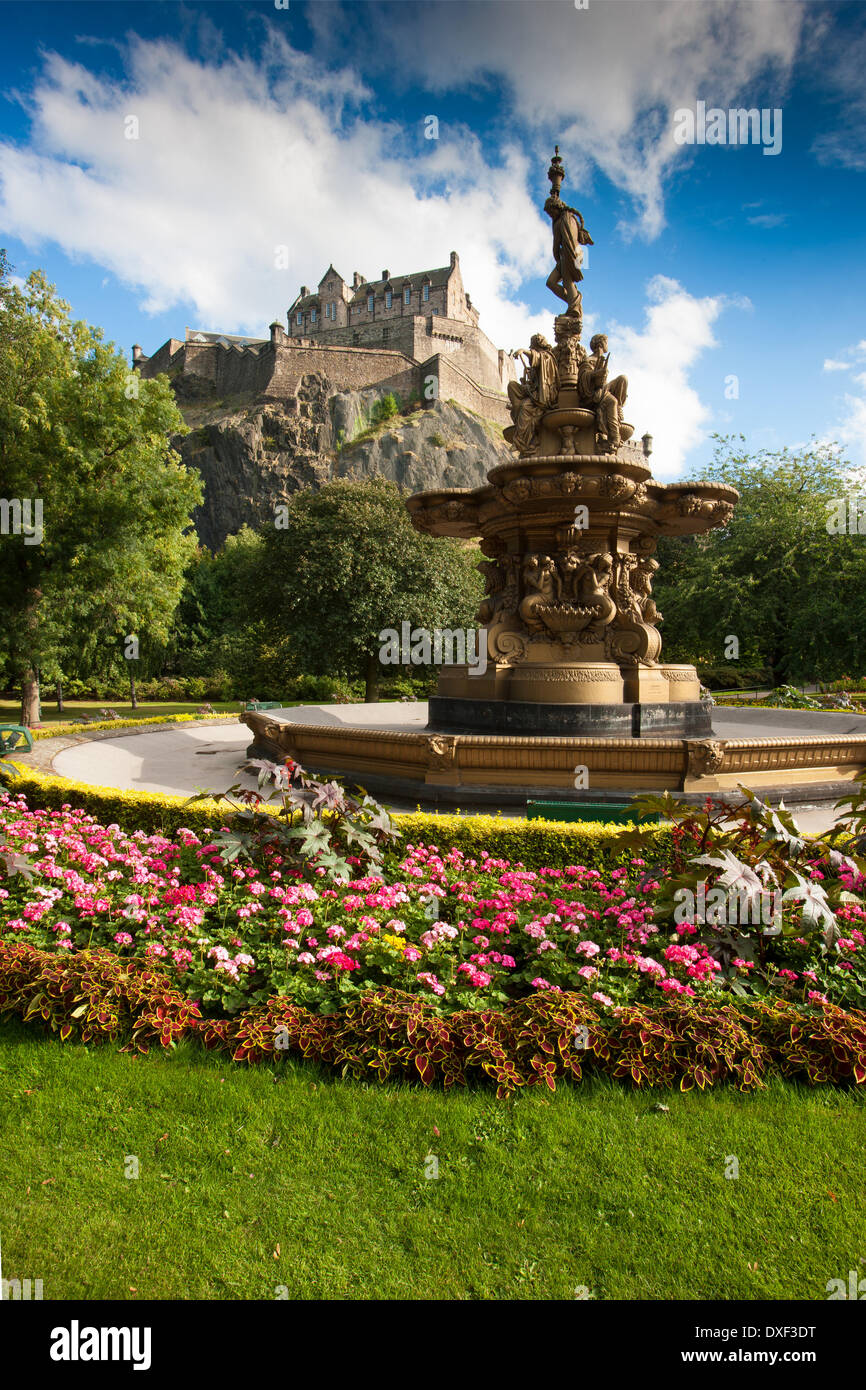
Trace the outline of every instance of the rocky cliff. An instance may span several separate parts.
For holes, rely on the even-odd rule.
[[[214,550],[245,523],[257,527],[273,524],[276,505],[286,502],[294,492],[345,476],[386,476],[410,492],[440,487],[477,487],[484,482],[489,469],[512,455],[497,424],[483,420],[455,403],[440,401],[374,425],[370,418],[380,393],[375,390],[337,392],[322,373],[304,375],[295,395],[266,400],[216,399],[207,384],[193,377],[181,377],[174,382],[178,403],[192,432],[174,443],[186,463],[199,470],[205,485],[204,501],[194,519],[201,542]]]

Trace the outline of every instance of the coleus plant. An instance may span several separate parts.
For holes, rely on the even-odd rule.
[[[369,867],[381,864],[384,847],[398,838],[390,817],[384,808],[362,789],[353,796],[337,778],[324,782],[308,775],[300,765],[289,758],[283,764],[254,758],[246,766],[257,771],[258,790],[245,789],[239,781],[221,793],[200,792],[189,800],[193,802],[210,797],[229,803],[233,812],[228,826],[211,837],[225,863],[242,857],[259,862],[274,851],[290,862],[307,863],[338,881],[352,878],[352,863]],[[262,808],[276,801],[277,815]]]

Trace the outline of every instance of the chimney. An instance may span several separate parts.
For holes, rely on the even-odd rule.
[[[384,283],[390,280],[390,273],[388,269],[384,269],[381,274],[381,278]]]
[[[300,297],[303,298],[307,296],[309,292],[308,287],[304,285],[300,286]]]
[[[450,256],[450,264],[453,270],[459,263],[459,259],[458,255],[456,251],[451,251]]]
[[[132,355],[133,365],[141,361],[143,357],[142,348],[136,343],[132,348]]]
[[[355,271],[353,273],[353,288],[356,290],[365,283],[366,283],[364,278],[359,272]]]

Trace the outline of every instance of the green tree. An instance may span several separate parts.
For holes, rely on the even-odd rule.
[[[483,587],[476,569],[478,553],[458,541],[425,537],[412,528],[400,489],[389,481],[379,478],[370,480],[337,480],[316,491],[299,492],[289,503],[287,528],[267,533],[262,591],[273,623],[290,636],[295,659],[308,674],[365,679],[366,700],[378,699],[380,632],[385,628],[400,630],[402,621],[427,629],[472,627]]]
[[[290,639],[276,628],[268,604],[262,601],[263,586],[267,588],[267,566],[264,537],[246,526],[227,538],[224,548],[215,555],[201,547],[191,564],[165,655],[166,662],[181,675],[212,676],[222,671],[230,680],[233,688],[248,697],[282,698],[292,672]]]
[[[6,669],[22,690],[22,722],[33,723],[39,714],[39,668],[62,669],[64,658],[79,650],[147,633],[153,640],[166,639],[195,539],[188,531],[191,511],[201,500],[201,482],[169,447],[169,436],[187,431],[165,376],[147,382],[130,372],[122,354],[103,340],[101,330],[70,318],[70,310],[38,270],[29,276],[23,291],[12,285],[6,264],[0,270],[0,464],[6,525],[0,540],[0,600],[3,606],[2,643]]]
[[[728,638],[738,637],[740,662],[771,667],[775,685],[794,680],[826,679],[864,668],[862,615],[866,608],[866,535],[834,534],[828,527],[834,500],[863,494],[863,475],[846,463],[837,444],[816,444],[800,451],[747,453],[741,437],[717,437],[714,461],[695,476],[731,484],[741,493],[730,525],[698,537],[662,538],[657,549],[660,566],[654,591],[665,620],[665,656],[722,665]]]

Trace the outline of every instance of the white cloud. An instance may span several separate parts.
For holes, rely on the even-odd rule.
[[[711,328],[725,307],[748,307],[748,300],[732,300],[722,296],[699,298],[691,295],[676,280],[660,275],[648,282],[646,320],[642,330],[616,324],[609,332],[612,376],[624,371],[629,380],[629,393],[624,415],[636,427],[636,437],[648,432],[653,436],[653,473],[667,482],[681,476],[688,452],[707,438],[713,413],[689,383],[689,371],[703,352],[718,345]]]
[[[785,224],[787,220],[787,214],[783,213],[771,213],[752,216],[747,219],[750,225],[753,225],[768,229],[772,229]]]
[[[5,228],[32,248],[53,240],[70,256],[92,259],[142,296],[143,310],[157,314],[185,302],[199,327],[264,333],[274,317],[282,319],[301,282],[315,284],[331,259],[348,279],[355,269],[374,279],[384,263],[398,272],[446,264],[450,249],[459,249],[465,280],[488,333],[499,342],[523,341],[527,331],[547,321],[512,298],[523,282],[547,270],[551,228],[527,190],[528,162],[518,148],[504,141],[491,162],[472,131],[452,128],[449,141],[423,141],[409,150],[405,130],[386,119],[361,119],[366,90],[351,70],[326,70],[271,30],[260,61],[232,54],[218,64],[192,60],[173,44],[131,38],[127,51],[128,78],[122,86],[51,53],[28,101],[35,122],[30,147],[0,144],[0,217]],[[275,251],[281,245],[289,247],[289,271],[275,268]],[[130,115],[138,120],[138,139],[124,138]]]
[[[784,84],[796,56],[803,20],[802,7],[784,0],[653,0],[607,0],[580,11],[560,0],[514,0],[494,6],[481,0],[463,0],[459,7],[427,3],[376,8],[315,5],[322,56],[332,50],[336,14],[368,71],[387,65],[389,73],[422,80],[431,91],[471,90],[504,80],[510,90],[509,113],[547,142],[556,137],[568,158],[570,189],[580,188],[596,165],[631,201],[636,213],[621,222],[623,232],[655,236],[664,224],[663,193],[666,177],[687,155],[672,139],[674,111],[703,99],[711,106],[761,105],[762,84],[770,70]]]
[[[845,445],[854,466],[866,466],[866,393],[858,396],[846,393],[843,399],[844,405],[844,413],[835,430],[830,431],[832,437]]]
[[[850,371],[852,364],[849,362],[845,362],[827,358],[823,364],[823,372],[829,372]]]

